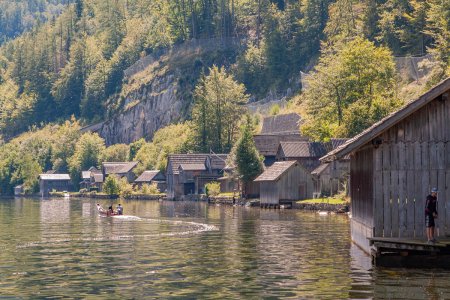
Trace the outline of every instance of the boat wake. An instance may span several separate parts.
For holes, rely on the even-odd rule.
[[[176,226],[176,228],[181,228],[184,230],[166,232],[143,234],[131,234],[103,236],[96,237],[76,238],[44,238],[44,240],[19,245],[15,248],[23,248],[38,247],[47,244],[60,244],[70,242],[91,242],[114,241],[122,241],[142,239],[148,239],[158,237],[167,237],[186,236],[199,234],[212,231],[217,231],[219,230],[217,226],[197,222],[187,221],[156,219],[150,219],[133,216],[123,215],[125,216],[115,216],[114,218],[130,221],[137,221],[158,224],[164,224]]]

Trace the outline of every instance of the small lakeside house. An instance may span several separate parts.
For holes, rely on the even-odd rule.
[[[134,168],[137,166],[138,162],[103,162],[102,164],[102,168],[103,180],[104,180],[110,175],[115,175],[119,177],[120,178],[126,178],[129,183],[131,183],[135,180],[136,176],[133,172]]]
[[[92,166],[86,171],[82,171],[81,177],[80,188],[83,189],[90,190],[93,182],[92,179],[93,178],[92,173],[101,173],[101,171],[96,168]]]
[[[314,183],[314,198],[317,198],[325,196],[332,196],[344,190],[348,190],[348,180],[350,172],[350,156],[348,155],[343,158],[338,160],[327,163],[323,163],[311,172]],[[330,142],[323,144],[328,152],[332,151],[344,143],[349,139],[331,139]]]
[[[40,194],[43,196],[48,196],[50,192],[54,191],[61,192],[66,191],[70,191],[72,187],[71,180],[69,174],[49,174],[40,174],[39,176]]]
[[[303,167],[298,161],[294,160],[290,161],[280,161],[276,162],[271,166],[266,169],[263,173],[253,181],[260,184],[260,197],[261,205],[279,205],[293,202],[299,200],[312,198],[313,184],[310,172]]]
[[[264,165],[267,167],[273,164],[276,160],[276,155],[280,142],[286,142],[307,141],[308,139],[300,134],[299,128],[301,120],[300,116],[295,113],[279,115],[264,118],[262,128],[260,134],[254,135],[254,139],[255,145],[260,155],[264,156]]]
[[[159,170],[147,170],[149,171],[144,171],[134,182],[136,186],[142,187],[142,185],[147,184],[151,184],[156,183],[157,187],[160,192],[164,192],[166,189],[166,176]]]
[[[350,189],[352,217],[351,222],[351,230],[352,240],[369,254],[371,250],[369,238],[395,238],[399,241],[415,238],[425,239],[425,221],[424,214],[425,200],[432,187],[438,188],[438,207],[439,217],[436,221],[437,232],[440,237],[450,234],[450,126],[450,78],[447,78],[414,101],[412,101],[348,141],[322,158],[322,162],[332,162],[350,155]]]
[[[166,176],[167,184],[167,195],[168,199],[179,199],[186,195],[193,195],[205,193],[205,185],[210,182],[216,181],[223,176],[223,172],[225,168],[228,155],[226,154],[172,154],[168,156]]]
[[[283,142],[283,141],[279,144],[276,156],[276,161],[290,161],[295,160],[299,162],[304,168],[311,172],[320,165],[320,158],[327,153],[326,149],[323,143],[317,142],[300,141],[290,142]]]

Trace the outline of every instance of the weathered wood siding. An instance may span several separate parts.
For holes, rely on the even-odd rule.
[[[314,190],[313,180],[311,174],[299,164],[295,164],[295,165],[282,174],[278,181],[260,182],[260,199],[262,204],[280,204],[280,200],[301,200],[311,198]]]
[[[438,198],[438,207],[439,217],[436,221],[437,232],[440,236],[450,233],[450,168],[450,106],[449,101],[433,100],[427,105],[381,134],[377,138],[381,143],[378,147],[368,144],[355,154],[352,160],[351,189],[353,217],[364,220],[364,224],[369,225],[372,221],[374,237],[425,237],[424,215],[425,199],[432,187],[437,187],[439,191]],[[366,206],[370,201],[370,193],[366,196],[360,192],[359,186],[365,185],[364,181],[373,186],[373,204],[374,218],[369,214]],[[367,168],[370,164],[369,159],[374,163],[373,177]],[[372,187],[366,185],[364,193]],[[369,151],[373,151],[373,155],[369,156]]]
[[[352,211],[352,218],[356,220],[360,223],[371,227],[373,223],[373,194],[372,181],[371,179],[373,175],[373,147],[366,147],[354,154],[351,160],[350,168],[351,178],[350,190]]]
[[[279,196],[278,185],[278,181],[274,181],[276,182],[260,182],[260,202],[263,204],[279,204]]]

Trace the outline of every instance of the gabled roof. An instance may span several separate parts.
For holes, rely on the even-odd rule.
[[[277,152],[279,145],[281,141],[307,141],[307,139],[299,134],[301,133],[296,133],[294,134],[281,134],[277,135],[269,134],[264,134],[254,135],[255,146],[259,153],[264,156],[275,156]]]
[[[216,170],[223,170],[227,168],[226,162],[228,158],[228,154],[210,154],[209,158],[210,160],[211,169]]]
[[[134,181],[137,182],[150,182],[153,180],[161,180],[161,181],[165,180],[165,176],[158,170],[151,170],[149,171],[145,171]]]
[[[330,163],[324,163],[320,165],[310,173],[313,175],[319,175],[328,168],[329,164]]]
[[[57,181],[62,180],[60,181],[67,180],[71,180],[69,174],[40,174],[39,176],[41,180],[52,181]]]
[[[179,168],[183,163],[184,168],[191,168],[192,166],[187,165],[197,165],[196,168],[200,168],[200,165],[204,165],[204,169],[201,170],[206,170],[207,162],[208,159],[210,163],[211,169],[216,170],[223,170],[226,165],[226,160],[228,156],[227,154],[170,154],[168,157],[168,172],[169,170],[174,174],[179,174]]]
[[[265,117],[263,120],[263,124],[261,134],[269,134],[290,133],[299,133],[300,118],[301,119],[299,115],[295,113],[289,113],[291,114],[275,115],[277,116]]]
[[[184,164],[180,164],[179,169],[185,171],[206,171],[207,169],[205,164],[203,163],[182,163]]]
[[[280,162],[276,162],[271,166],[268,168],[259,176],[254,180],[255,182],[268,181],[275,181],[279,179],[283,173],[287,171],[290,168],[299,163],[296,161],[282,161]]]
[[[102,165],[105,171],[105,175],[112,174],[122,174],[130,172],[138,163],[139,162],[103,162]]]
[[[299,142],[280,142],[280,144],[277,153],[285,158],[317,158],[321,157],[327,153],[324,144],[319,142],[311,142],[301,141]]]
[[[173,174],[179,174],[179,165],[185,163],[185,164],[194,163],[205,164],[208,154],[172,154],[168,155],[168,167],[170,167]]]
[[[330,152],[325,156],[320,159],[323,161],[330,161],[342,158],[369,142],[376,137],[403,120],[426,105],[433,100],[447,92],[447,99],[449,99],[448,92],[450,89],[450,77],[449,77],[428,91],[417,99],[406,104],[402,108],[386,117],[354,137],[336,149]]]

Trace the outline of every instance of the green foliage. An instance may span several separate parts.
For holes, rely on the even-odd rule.
[[[106,148],[102,153],[101,158],[100,158],[102,162],[127,162],[130,156],[130,148],[128,145],[124,144],[116,144]]]
[[[241,84],[237,83],[232,76],[227,74],[224,68],[220,68],[213,66],[209,71],[209,75],[202,78],[195,89],[195,101],[192,116],[199,150],[207,153],[210,149],[215,152],[224,153],[229,152],[236,138],[238,131],[238,125],[237,121],[245,111],[243,106],[248,100],[248,95],[245,94],[245,87]]]
[[[133,161],[135,158],[138,152],[146,143],[145,139],[143,138],[140,139],[134,142],[129,145],[129,161]]]
[[[120,189],[120,184],[119,179],[118,177],[114,175],[109,175],[111,176],[106,177],[105,181],[103,185],[103,190],[106,194],[111,195],[119,195],[121,190]]]
[[[218,182],[210,182],[205,185],[205,192],[207,196],[216,196],[220,194],[220,183]]]
[[[156,183],[151,183],[153,184],[143,184],[139,191],[138,192],[142,193],[140,194],[149,195],[155,195],[160,194],[160,192],[158,188]]]
[[[118,183],[119,189],[119,195],[122,197],[129,197],[133,192],[133,188],[131,184],[129,183],[128,182],[127,178],[123,177],[124,178],[120,178]]]
[[[146,170],[150,170],[155,169],[163,171],[165,170],[167,163],[167,155],[173,153],[185,153],[192,150],[192,144],[193,134],[192,125],[189,121],[184,123],[170,125],[159,130],[155,134],[151,143],[146,143],[141,146],[134,159],[139,162],[134,172],[139,175]]]
[[[275,104],[271,106],[269,113],[271,116],[275,116],[279,114],[280,112],[280,106],[277,104]]]
[[[395,90],[395,66],[390,51],[383,47],[376,48],[373,43],[357,37],[335,53],[322,56],[314,74],[308,80],[309,88],[304,95],[304,103],[307,113],[305,122],[302,127],[302,132],[317,140],[326,140],[332,137],[351,137],[357,134],[395,109],[402,103],[396,99]]]
[[[241,135],[239,139],[234,146],[233,150],[231,154],[234,160],[234,164],[237,168],[237,172],[240,176],[243,182],[246,183],[250,182],[256,178],[263,170],[262,158],[260,157],[258,152],[255,146],[253,136],[253,128],[251,120],[247,115],[245,124],[241,130]]]
[[[101,163],[101,155],[105,149],[105,143],[103,139],[96,133],[84,133],[76,143],[75,150],[73,155],[69,161],[69,169],[73,183],[78,184],[80,180],[81,171],[89,169],[91,166],[98,167]]]

